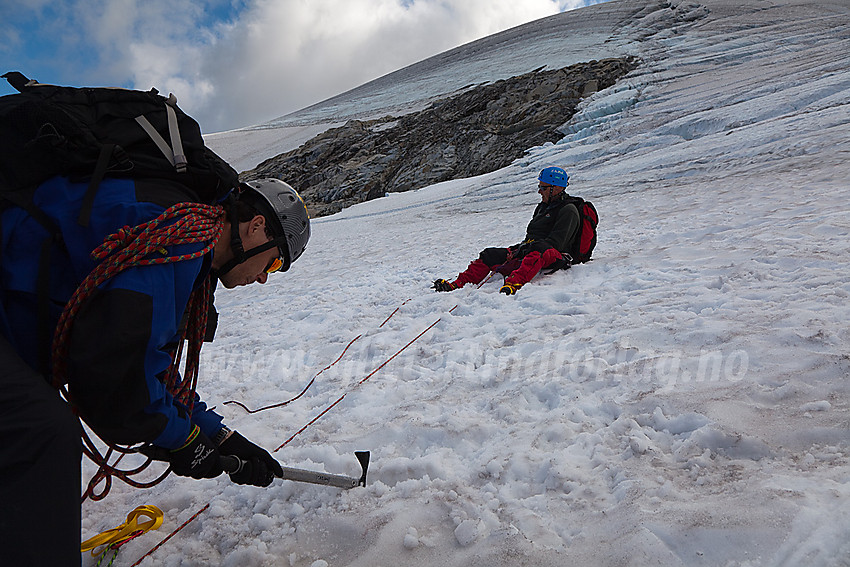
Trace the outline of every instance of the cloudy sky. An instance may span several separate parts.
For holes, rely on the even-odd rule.
[[[119,86],[146,90],[152,87],[177,95],[181,108],[193,115],[207,133],[257,124],[313,104],[405,66],[476,39],[552,14],[603,1],[599,0],[0,0],[0,73],[14,69],[42,82],[80,86]],[[14,92],[4,81],[0,81],[0,95]]]

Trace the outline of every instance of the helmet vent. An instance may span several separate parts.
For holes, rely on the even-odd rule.
[[[245,195],[246,200],[271,214],[265,214],[267,220],[277,226],[272,227],[274,234],[284,236],[287,242],[292,243],[288,246],[290,261],[295,261],[305,249],[310,235],[309,215],[300,197],[294,189],[284,182],[277,179],[266,179],[250,182],[244,184],[254,192]]]

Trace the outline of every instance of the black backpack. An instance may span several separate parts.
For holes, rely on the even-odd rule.
[[[51,337],[47,322],[49,302],[47,288],[51,248],[62,243],[61,231],[33,202],[34,192],[42,182],[57,176],[65,176],[74,181],[89,183],[78,219],[80,226],[87,226],[98,187],[104,177],[172,179],[189,188],[199,203],[214,204],[221,202],[238,184],[238,175],[232,167],[205,146],[198,123],[178,108],[174,96],[161,97],[155,89],[147,92],[110,88],[78,88],[40,84],[15,71],[2,75],[20,93],[0,97],[0,210],[12,204],[23,208],[53,235],[42,244],[39,272],[38,301],[38,335],[42,350],[40,357],[46,371],[50,353]],[[210,303],[212,319],[210,328],[214,328],[215,312]]]
[[[594,205],[589,201],[585,200],[580,197],[568,196],[565,200],[566,204],[574,204],[578,210],[580,218],[579,228],[571,246],[568,252],[572,258],[572,264],[584,263],[590,261],[592,253],[597,241],[597,236],[598,214]]]
[[[175,180],[192,190],[200,202],[211,204],[221,201],[239,182],[235,170],[205,146],[198,123],[178,108],[174,96],[163,97],[154,89],[147,92],[113,88],[78,88],[40,84],[15,71],[2,75],[21,93],[0,97],[0,199],[24,208],[41,221],[43,217],[31,204],[32,193],[43,182],[55,176],[66,176],[76,181],[90,181],[79,219],[81,225],[86,226],[97,188],[103,177],[147,178],[151,177]]]

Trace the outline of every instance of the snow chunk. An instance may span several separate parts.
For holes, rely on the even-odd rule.
[[[463,520],[457,527],[454,532],[456,538],[460,545],[465,547],[473,543],[478,538],[478,529],[477,522],[470,520]]]
[[[666,431],[673,435],[679,435],[692,432],[708,424],[709,420],[705,416],[695,413],[691,413],[669,418],[665,416],[661,408],[657,406],[652,417],[646,425],[649,425],[658,431]]]
[[[420,544],[417,530],[413,527],[409,527],[408,531],[403,540],[403,546],[407,549],[413,549],[417,548]]]
[[[815,401],[804,404],[799,409],[804,412],[821,411],[827,411],[831,409],[831,404],[825,400]]]

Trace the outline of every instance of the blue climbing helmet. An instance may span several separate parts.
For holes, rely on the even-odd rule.
[[[568,185],[569,176],[563,168],[553,166],[544,168],[540,173],[538,177],[538,181],[560,187],[567,187]]]

